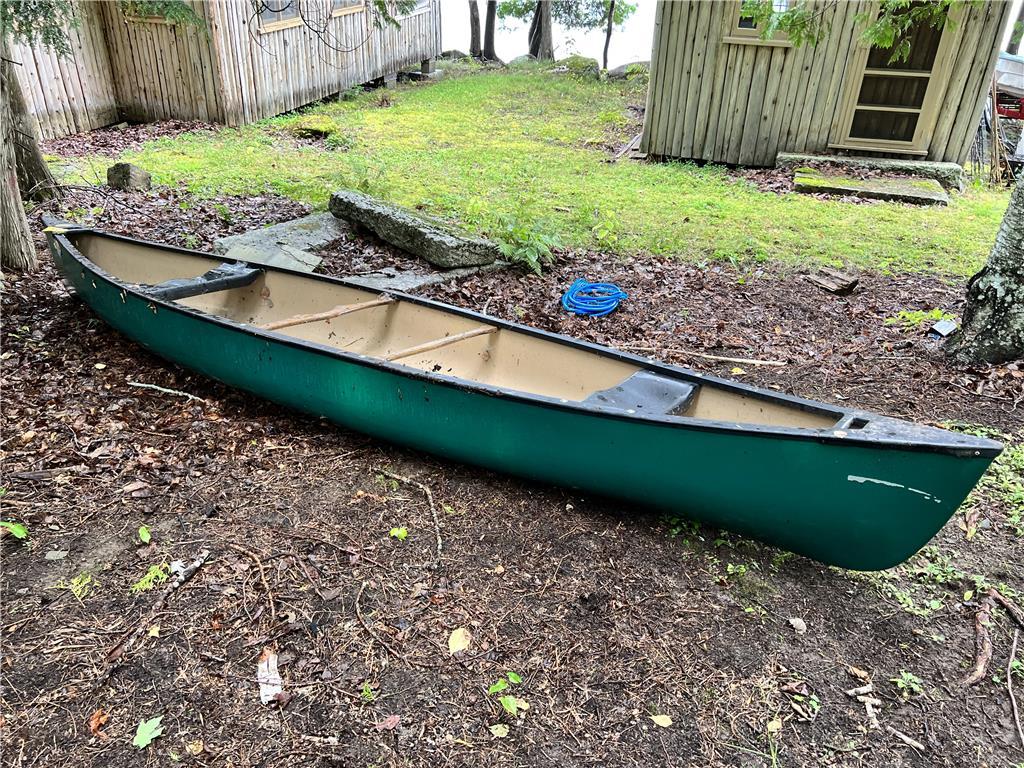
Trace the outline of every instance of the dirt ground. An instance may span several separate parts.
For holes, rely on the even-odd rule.
[[[29,539],[3,538],[3,765],[17,766],[548,766],[1017,766],[1024,762],[1006,687],[1014,625],[1000,607],[991,612],[992,663],[983,681],[968,689],[959,684],[975,662],[975,616],[989,585],[1021,604],[1024,539],[1000,490],[1021,468],[1006,464],[918,557],[879,575],[845,572],[684,520],[433,459],[285,410],[163,362],[107,328],[64,289],[44,255],[42,269],[30,276],[9,275],[2,294],[3,516],[27,524]],[[862,274],[859,292],[845,299],[822,292],[798,275],[754,266],[619,259],[569,253],[542,279],[504,271],[432,288],[432,296],[516,320],[803,395],[925,421],[983,424],[1019,442],[1024,376],[1017,365],[967,371],[948,367],[926,329],[884,322],[902,311],[941,309],[956,314],[964,286],[934,277]],[[138,214],[131,217],[109,200],[94,220],[129,234],[204,247],[216,236],[301,214],[287,201],[222,199],[194,206],[182,192],[114,196]],[[577,276],[618,281],[631,295],[616,313],[602,320],[570,317],[558,309],[558,294]],[[262,705],[255,674],[266,648],[277,656],[284,693]],[[168,593],[170,563],[192,564],[205,551],[208,555],[184,586]],[[144,749],[131,745],[140,721],[162,716],[163,733]],[[873,728],[865,706],[844,692],[871,682],[879,728]],[[458,629],[471,635],[469,649],[451,657],[447,643]],[[335,243],[335,267],[346,248],[388,254],[374,243]],[[709,360],[694,353],[785,363],[778,367]],[[419,485],[430,489],[439,526]],[[511,716],[499,699],[512,693]]]

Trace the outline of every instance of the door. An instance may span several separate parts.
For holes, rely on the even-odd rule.
[[[840,124],[843,128],[840,143],[829,145],[836,148],[916,155],[926,155],[946,83],[952,51],[961,26],[956,19],[939,29],[920,21],[911,27],[907,35],[911,47],[905,61],[889,62],[893,50],[861,43],[853,54],[848,71],[846,96]]]

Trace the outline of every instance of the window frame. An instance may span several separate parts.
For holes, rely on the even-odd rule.
[[[262,17],[262,12],[258,18],[258,24],[257,29],[260,34],[265,34],[302,25],[303,21],[299,4],[299,0],[288,0],[288,4],[277,13],[279,14],[288,9],[294,8],[296,14],[292,17],[286,18],[278,18],[273,21],[265,22]],[[267,0],[272,3],[284,2],[284,0]]]
[[[356,4],[339,7],[334,7],[336,0],[327,0],[331,6],[331,18],[336,18],[365,11],[367,4],[366,0],[359,0]]]
[[[729,25],[722,39],[722,43],[733,44],[754,45],[784,47],[792,47],[792,43],[785,32],[778,31],[770,38],[762,38],[757,28],[741,26],[741,21],[745,18],[742,13],[742,0],[734,0],[733,5],[728,14]],[[787,6],[792,5],[793,0],[787,0]]]

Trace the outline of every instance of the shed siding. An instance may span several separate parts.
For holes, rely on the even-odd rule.
[[[656,14],[650,83],[641,150],[655,157],[674,157],[744,165],[771,166],[779,152],[825,153],[842,138],[841,107],[848,86],[848,64],[858,44],[857,15],[874,5],[868,0],[835,3],[820,1],[827,25],[826,37],[815,47],[722,42],[731,29],[738,4],[713,0],[659,0]],[[946,77],[947,82],[926,159],[964,162],[976,128],[1011,5],[1005,0],[993,0],[978,4],[967,4],[957,47]]]
[[[116,97],[112,82],[110,64],[103,31],[102,13],[98,3],[85,3],[79,10],[79,27],[70,32],[71,55],[64,60],[44,48],[15,44],[11,47],[13,59],[22,65],[15,67],[28,108],[37,120],[43,138],[51,138],[89,130],[115,122],[117,117]]]

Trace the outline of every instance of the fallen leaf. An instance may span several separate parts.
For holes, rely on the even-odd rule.
[[[495,738],[506,738],[510,730],[507,725],[501,723],[489,726],[489,730]]]
[[[797,634],[805,634],[807,630],[806,622],[802,619],[797,617],[792,617],[787,620],[791,627],[795,630]]]
[[[394,714],[383,719],[375,725],[375,729],[379,731],[384,730],[394,730],[400,723],[400,715]]]
[[[665,728],[669,727],[674,723],[671,717],[667,715],[653,715],[649,717],[654,723],[660,727]]]
[[[186,752],[192,756],[199,756],[204,750],[204,742],[201,740],[197,740],[186,743]]]
[[[19,439],[21,443],[25,444],[31,441],[36,435],[36,431],[30,430],[21,434]]]
[[[521,684],[522,680],[521,676],[514,672],[509,671],[507,675],[508,681],[513,684]]]
[[[781,731],[783,727],[783,722],[780,717],[776,717],[768,722],[766,727],[768,734],[773,734],[777,733]]]
[[[140,749],[147,747],[153,740],[162,735],[163,729],[161,724],[162,716],[158,716],[149,720],[140,721],[135,735],[132,742],[133,745]]]
[[[147,633],[149,637],[160,637],[160,625],[152,625],[149,629]]]
[[[730,372],[734,375],[738,375],[746,373],[746,372],[743,368],[737,367],[733,367]]]
[[[102,363],[96,363],[94,366],[95,369],[100,370],[104,370],[107,366],[106,364]]]
[[[452,631],[448,640],[448,648],[451,655],[467,650],[470,646],[472,638],[469,632],[466,628],[461,627]]]
[[[101,732],[101,728],[109,721],[109,714],[102,709],[98,709],[89,717],[89,729],[92,734],[101,738],[109,738]]]
[[[860,668],[853,666],[848,666],[847,670],[850,675],[864,682],[870,682],[870,674],[866,671]]]
[[[51,550],[46,552],[43,559],[50,560],[58,560],[66,558],[69,552],[65,550]]]
[[[146,525],[141,525],[138,530],[138,536],[140,540],[143,544],[149,544],[151,541],[151,533]]]
[[[404,541],[408,536],[408,529],[404,527],[394,527],[389,532],[389,536],[396,539],[400,541]]]
[[[268,648],[263,651],[260,657],[257,668],[257,683],[258,681],[261,703],[266,704],[275,701],[277,696],[283,691],[282,680],[278,671],[278,655]]]
[[[492,695],[500,692],[504,690],[508,687],[508,684],[504,678],[502,678],[490,686],[487,693]]]

